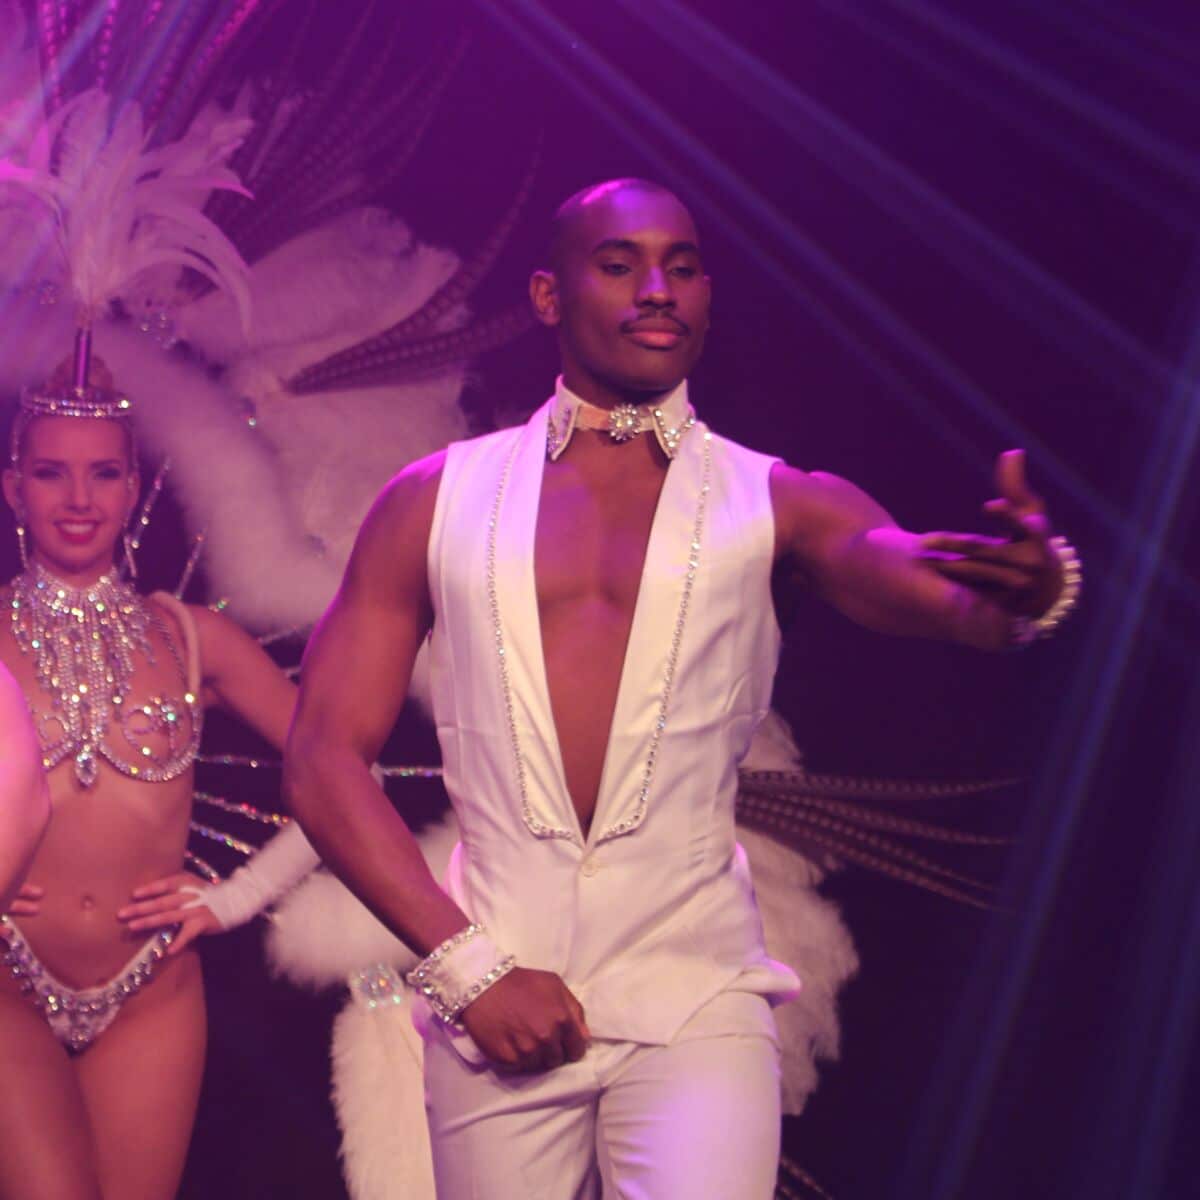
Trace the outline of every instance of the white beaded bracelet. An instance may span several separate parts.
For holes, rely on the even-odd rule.
[[[1057,598],[1048,610],[1039,617],[1035,618],[1016,616],[1011,619],[1010,641],[1012,646],[1022,648],[1029,645],[1037,639],[1051,635],[1077,604],[1082,584],[1082,571],[1081,562],[1074,547],[1063,536],[1053,536],[1049,543],[1058,558],[1063,574],[1063,585]]]
[[[405,980],[425,998],[436,1015],[447,1023],[454,1023],[466,1007],[515,967],[515,958],[511,955],[504,955],[492,941],[482,926],[471,924],[445,941],[407,973]]]

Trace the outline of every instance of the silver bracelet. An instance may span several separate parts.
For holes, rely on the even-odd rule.
[[[1057,598],[1048,610],[1036,619],[1018,616],[1011,618],[1010,635],[1010,644],[1016,647],[1024,647],[1041,638],[1050,636],[1077,604],[1082,584],[1082,571],[1081,562],[1075,549],[1064,537],[1056,535],[1050,539],[1050,545],[1057,556],[1063,573],[1063,585]]]
[[[471,924],[447,939],[405,975],[406,981],[425,998],[436,1015],[447,1023],[455,1023],[464,1009],[515,967],[515,956],[503,954],[480,925]]]

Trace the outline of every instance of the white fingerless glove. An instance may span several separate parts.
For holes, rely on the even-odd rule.
[[[230,930],[248,922],[289,891],[312,871],[321,861],[296,821],[292,821],[246,863],[221,883],[197,893],[196,899],[186,907],[201,905],[208,907],[224,930]]]

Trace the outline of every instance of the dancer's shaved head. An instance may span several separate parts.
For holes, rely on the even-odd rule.
[[[551,222],[548,256],[549,269],[558,274],[566,264],[570,250],[584,230],[586,216],[598,207],[626,192],[655,195],[672,201],[686,214],[686,208],[674,193],[656,182],[636,177],[622,177],[598,183],[579,190],[562,203],[556,211]]]

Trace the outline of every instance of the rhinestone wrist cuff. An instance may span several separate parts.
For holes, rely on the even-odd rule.
[[[1057,598],[1048,610],[1037,618],[1013,617],[1011,622],[1010,641],[1014,647],[1022,648],[1041,638],[1050,636],[1077,605],[1082,583],[1082,571],[1081,562],[1074,547],[1062,535],[1050,538],[1050,545],[1057,556],[1063,573],[1063,585]]]
[[[482,926],[471,924],[449,938],[406,974],[406,981],[425,998],[436,1015],[447,1023],[455,1023],[463,1010],[516,966],[514,955],[504,955],[492,941]]]

